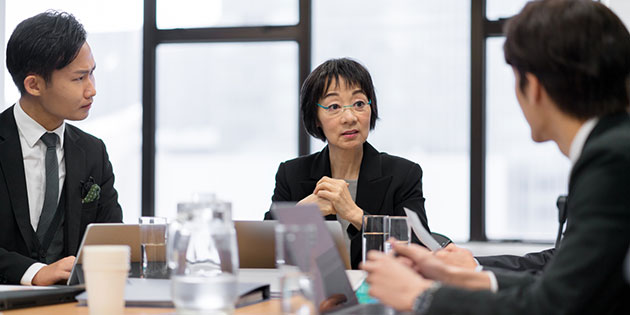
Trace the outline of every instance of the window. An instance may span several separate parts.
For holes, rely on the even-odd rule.
[[[559,195],[567,193],[570,161],[560,153],[555,143],[550,141],[542,144],[534,143],[530,136],[530,129],[521,111],[515,95],[514,75],[510,66],[505,63],[502,49],[505,37],[487,39],[487,141],[486,164],[486,232],[489,239],[514,239],[548,241],[555,239],[558,230],[556,200]]]
[[[140,211],[141,121],[142,117],[141,94],[142,6],[142,1],[132,1],[118,0],[91,2],[72,0],[58,0],[53,2],[42,0],[25,1],[2,1],[7,7],[2,12],[5,24],[2,46],[3,55],[6,50],[6,43],[17,24],[23,20],[49,9],[63,10],[73,14],[84,26],[88,34],[86,39],[90,45],[97,64],[95,75],[97,79],[97,93],[89,117],[83,121],[70,123],[93,135],[102,139],[106,145],[116,178],[115,187],[119,194],[119,202],[123,209],[124,222],[136,224]],[[12,80],[8,71],[4,70],[4,103],[0,107],[7,108],[15,103],[19,98],[19,93]]]
[[[262,1],[240,0],[181,0],[177,1],[167,0],[157,0],[157,26],[161,29],[210,27],[274,25],[294,25],[298,23],[298,0],[268,0]]]
[[[372,75],[378,99],[380,119],[367,140],[378,150],[400,156],[420,164],[423,170],[423,188],[426,200],[427,215],[431,229],[457,240],[467,240],[469,236],[469,199],[470,165],[469,160],[470,100],[470,1],[402,1],[386,2],[374,0],[366,1],[342,1],[322,0],[313,2],[313,68],[330,58],[351,57],[365,65]],[[318,140],[312,139],[311,151],[319,151],[325,144]]]
[[[496,20],[500,18],[508,18],[518,13],[525,5],[529,0],[486,0],[486,16],[488,20]]]
[[[275,173],[280,162],[297,156],[297,137],[298,97],[297,44],[293,42],[262,42],[256,43],[160,44],[157,50],[157,115],[156,148],[156,215],[174,217],[177,203],[189,200],[194,193],[214,192],[218,197],[232,202],[233,218],[239,220],[261,220],[271,204],[271,198],[275,184]]]

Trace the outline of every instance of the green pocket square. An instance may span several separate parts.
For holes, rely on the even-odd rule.
[[[83,204],[92,202],[93,201],[98,200],[100,196],[100,190],[101,190],[100,186],[96,184],[92,184],[89,190],[85,196],[82,200]]]

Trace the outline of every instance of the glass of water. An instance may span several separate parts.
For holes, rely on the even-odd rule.
[[[374,250],[385,252],[385,243],[389,236],[389,216],[385,215],[364,215],[362,223],[362,261],[366,262],[367,251]]]
[[[172,294],[174,304],[179,314],[232,314],[237,297],[237,287],[238,255],[235,230],[231,217],[231,204],[215,200],[206,202],[184,203],[178,204],[178,216],[169,229],[170,239],[168,249],[168,263],[171,270]]]
[[[409,245],[411,238],[411,230],[408,224],[406,216],[389,216],[388,220],[389,222],[389,237],[392,237],[396,239],[396,243],[400,244]],[[385,251],[386,253],[391,251],[391,244],[385,238]]]
[[[143,278],[168,278],[166,263],[167,220],[163,217],[139,217],[141,249],[141,271],[140,276]]]

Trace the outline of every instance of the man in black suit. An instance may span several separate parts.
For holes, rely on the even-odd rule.
[[[623,280],[624,260],[630,241],[630,126],[628,86],[630,74],[630,35],[619,18],[601,3],[588,0],[544,0],[529,2],[521,12],[506,24],[505,60],[513,67],[516,80],[516,96],[531,130],[532,139],[537,142],[553,140],[573,164],[569,182],[567,210],[567,227],[560,245],[554,252],[536,255],[543,267],[529,266],[520,271],[501,269],[479,272],[443,263],[438,256],[419,246],[393,246],[400,259],[372,251],[363,268],[369,272],[367,279],[371,286],[369,293],[385,303],[402,310],[414,310],[416,314],[575,314],[630,314],[630,286]],[[529,271],[541,269],[537,275]]]
[[[7,67],[21,94],[18,102],[0,114],[0,284],[50,285],[66,280],[69,276],[81,238],[88,224],[96,222],[122,222],[122,211],[117,199],[112,168],[103,142],[73,126],[65,123],[65,120],[82,120],[86,118],[96,93],[94,77],[95,62],[88,44],[84,28],[72,15],[61,12],[48,11],[20,22],[7,43]]]

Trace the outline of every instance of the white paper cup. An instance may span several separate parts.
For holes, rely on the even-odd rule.
[[[129,270],[130,252],[129,246],[123,245],[90,245],[83,248],[83,269],[86,280],[86,288],[88,296],[89,315],[114,314],[123,314],[125,305],[124,296],[125,285]]]

